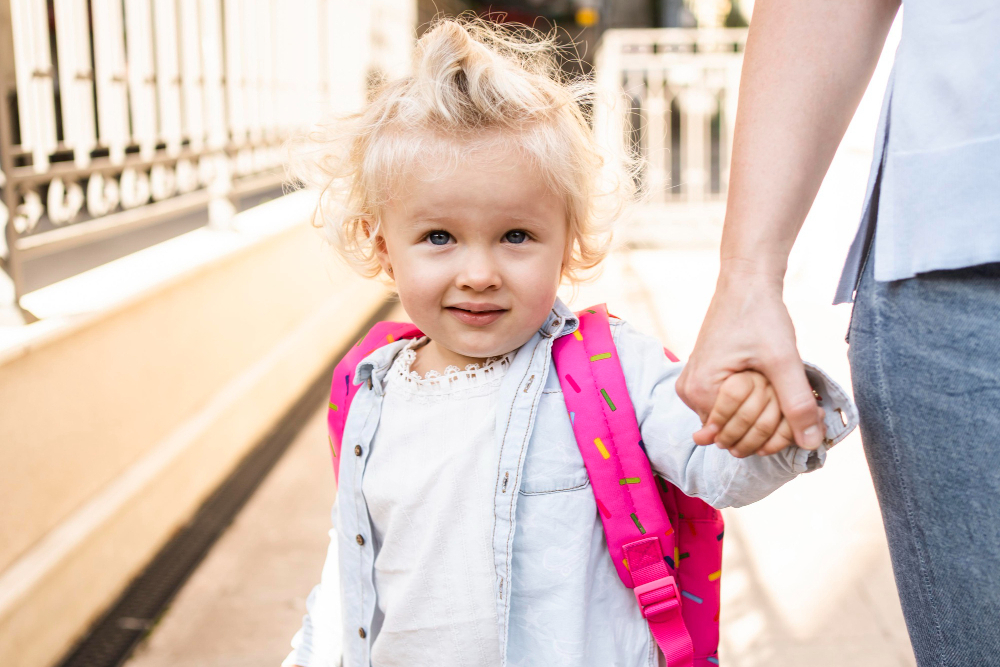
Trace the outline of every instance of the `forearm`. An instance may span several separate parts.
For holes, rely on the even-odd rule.
[[[743,282],[749,273],[780,287],[792,245],[832,159],[872,75],[900,0],[757,0],[746,47],[735,131],[726,219],[721,248],[722,269],[720,282],[737,276]]]

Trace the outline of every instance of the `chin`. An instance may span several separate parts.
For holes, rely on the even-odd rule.
[[[515,348],[507,349],[499,349],[503,346],[494,346],[458,345],[452,350],[466,357],[477,359],[485,359],[491,357],[498,357]]]
[[[482,359],[499,356],[511,351],[522,345],[525,341],[510,344],[508,337],[484,332],[468,332],[456,337],[454,341],[454,346],[445,345],[455,352],[467,357]]]

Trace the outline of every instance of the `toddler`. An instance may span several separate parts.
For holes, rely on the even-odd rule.
[[[363,112],[313,137],[313,159],[299,163],[296,177],[323,190],[317,212],[335,247],[367,276],[390,279],[407,314],[425,337],[388,343],[360,362],[352,382],[360,386],[346,418],[330,552],[285,666],[346,666],[654,666],[659,653],[631,590],[624,587],[608,554],[598,510],[552,362],[553,341],[575,333],[578,319],[556,296],[560,284],[599,264],[608,249],[610,223],[633,192],[630,168],[602,158],[583,111],[592,98],[585,82],[561,79],[552,43],[527,30],[518,32],[476,21],[440,21],[418,41],[413,75],[383,85]],[[718,508],[742,506],[762,498],[798,474],[822,466],[827,448],[849,431],[837,417],[827,418],[828,440],[816,452],[797,448],[767,380],[753,372],[737,373],[725,383],[708,427],[678,398],[674,386],[683,364],[668,361],[659,342],[614,319],[612,333],[652,470],[687,493]],[[839,388],[824,376],[816,381],[825,410],[851,409]]]

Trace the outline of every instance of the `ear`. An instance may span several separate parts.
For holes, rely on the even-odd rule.
[[[385,239],[378,225],[373,221],[369,219],[364,219],[362,223],[365,234],[372,244],[373,249],[376,256],[383,271],[390,276],[392,275],[391,264]]]

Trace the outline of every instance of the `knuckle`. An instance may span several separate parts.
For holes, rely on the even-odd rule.
[[[740,400],[748,395],[753,390],[753,381],[746,372],[731,375],[724,383],[722,388],[727,396]]]
[[[798,421],[802,421],[807,420],[816,416],[815,407],[815,401],[810,395],[809,397],[793,399],[792,403],[784,410],[788,418]]]
[[[737,412],[730,421],[732,430],[737,431],[741,434],[745,433],[753,424],[754,422],[749,419],[748,416],[741,412]]]
[[[773,428],[770,428],[765,422],[758,421],[752,425],[746,436],[743,438],[746,440],[757,442],[757,443],[766,441],[773,434]]]

